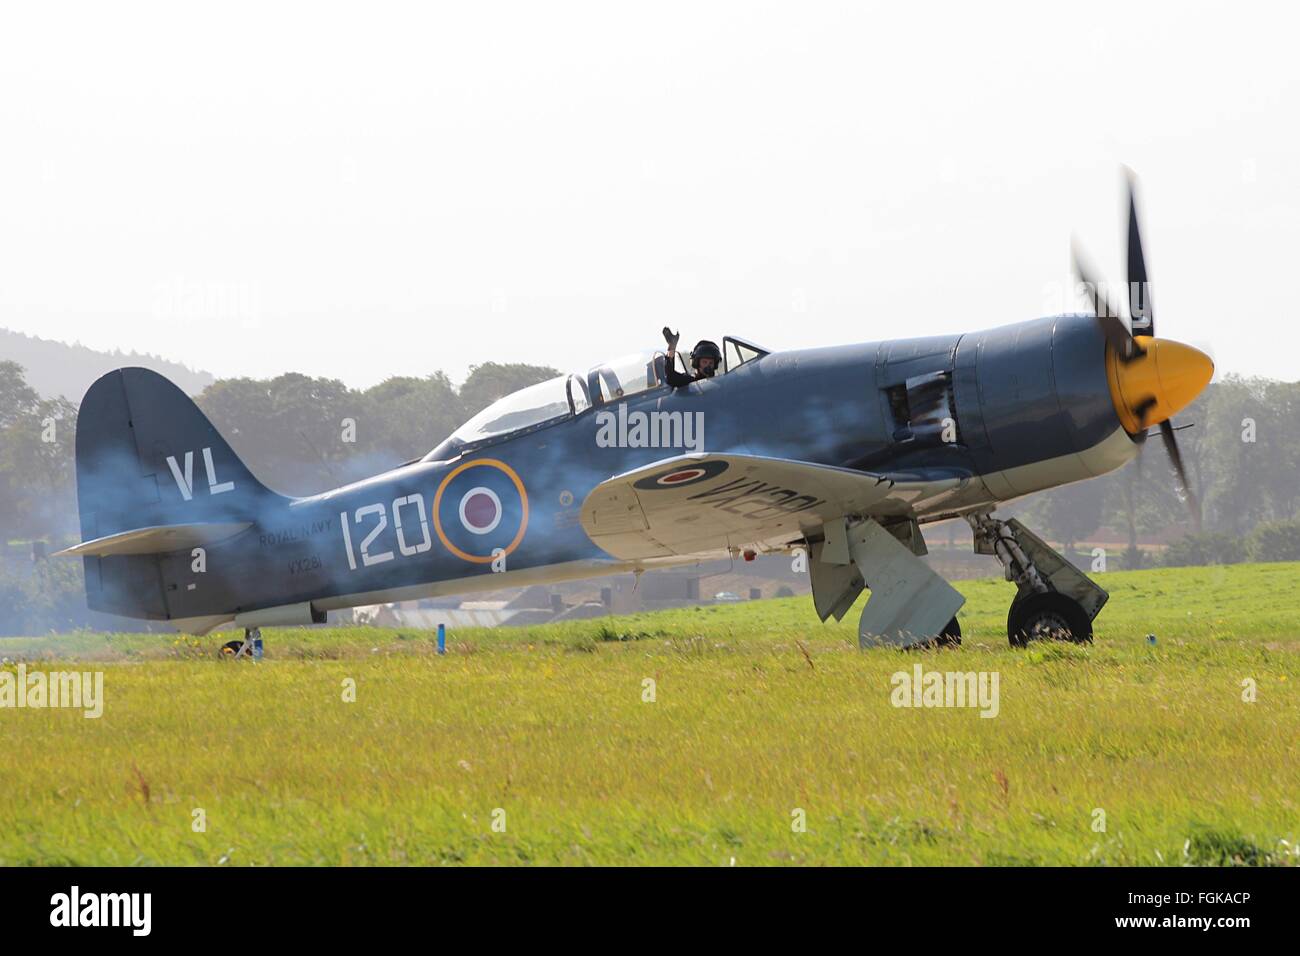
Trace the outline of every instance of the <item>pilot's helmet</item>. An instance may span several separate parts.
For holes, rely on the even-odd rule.
[[[722,359],[721,352],[717,344],[709,340],[700,340],[690,354],[691,367],[699,372],[701,358],[709,357],[714,360],[713,370],[705,374],[712,374],[720,368]]]

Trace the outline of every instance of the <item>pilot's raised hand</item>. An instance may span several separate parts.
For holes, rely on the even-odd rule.
[[[668,326],[662,328],[662,333],[667,343],[669,352],[674,352],[680,337],[680,332],[672,332]]]

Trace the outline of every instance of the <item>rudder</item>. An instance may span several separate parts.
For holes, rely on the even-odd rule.
[[[149,369],[131,367],[107,373],[91,385],[80,406],[76,439],[76,471],[80,525],[83,543],[143,528],[228,523],[235,520],[254,521],[267,508],[290,500],[266,489],[250,472],[195,403],[170,381]],[[169,617],[155,554],[122,554],[85,559],[87,601],[91,608],[133,617],[160,618]]]

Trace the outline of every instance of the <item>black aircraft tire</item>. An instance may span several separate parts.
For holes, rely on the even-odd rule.
[[[219,654],[223,660],[233,660],[243,646],[243,640],[232,640],[222,645]]]
[[[950,620],[936,640],[936,646],[941,647],[956,647],[961,645],[961,630],[960,625],[955,616]]]
[[[1008,613],[1008,634],[1011,647],[1026,647],[1032,640],[1050,639],[1089,644],[1092,640],[1091,620],[1080,604],[1063,594],[1048,591],[1031,595],[1014,601]]]
[[[934,638],[908,646],[904,650],[928,650],[954,648],[961,645],[961,628],[955,616],[943,629],[940,634]]]

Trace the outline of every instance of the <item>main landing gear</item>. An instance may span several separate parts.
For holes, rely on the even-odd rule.
[[[233,640],[225,643],[220,650],[220,655],[223,660],[261,660],[263,648],[260,628],[246,628],[243,640]]]
[[[932,650],[958,647],[962,644],[960,624],[954,616],[936,637],[907,645],[902,649],[907,650]]]
[[[1092,622],[1108,599],[1107,593],[1014,518],[1003,522],[987,513],[967,515],[974,534],[975,553],[995,555],[1003,566],[1007,580],[1017,584],[1017,594],[1008,612],[1007,631],[1012,647],[1024,647],[1032,640],[1051,639],[1085,644],[1092,641]]]
[[[823,524],[820,535],[811,542],[809,567],[815,607],[820,618],[842,619],[865,587],[872,588],[859,622],[859,645],[864,648],[884,645],[907,649],[959,646],[961,633],[955,617],[965,599],[919,557],[928,553],[916,522],[892,522],[887,527],[871,519],[840,519]]]

